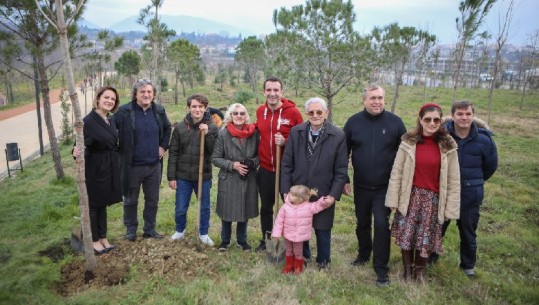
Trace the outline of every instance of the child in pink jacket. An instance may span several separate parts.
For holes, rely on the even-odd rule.
[[[321,197],[317,202],[309,202],[309,197],[317,195],[317,191],[309,188],[303,185],[295,185],[290,188],[290,192],[286,196],[284,205],[280,209],[276,218],[272,233],[272,238],[277,238],[284,236],[286,251],[285,262],[285,266],[282,271],[285,275],[294,271],[295,274],[300,274],[303,270],[304,263],[303,252],[303,242],[309,240],[312,234],[312,227],[313,215],[331,206],[331,201],[326,201],[327,197]]]

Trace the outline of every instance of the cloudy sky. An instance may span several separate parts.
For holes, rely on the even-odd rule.
[[[356,12],[357,20],[354,27],[361,33],[369,33],[375,25],[382,27],[393,22],[398,22],[400,26],[412,26],[429,31],[437,36],[442,43],[451,43],[456,41],[455,18],[459,16],[458,6],[459,0],[352,0]],[[265,34],[273,32],[272,16],[274,10],[283,7],[290,8],[295,5],[304,4],[306,0],[165,0],[161,12],[166,15],[186,15],[210,19],[253,31],[260,34]],[[141,8],[149,4],[151,0],[87,0],[87,8],[84,15],[85,19],[95,24],[105,28],[130,16],[137,16]],[[539,29],[539,0],[516,0],[516,7],[510,33],[510,43],[519,45],[525,43],[530,34]],[[508,6],[508,0],[498,0],[489,15],[484,29],[494,34],[498,32],[498,27],[502,12]]]

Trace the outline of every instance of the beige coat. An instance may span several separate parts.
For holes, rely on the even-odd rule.
[[[408,132],[402,138],[392,170],[385,202],[385,206],[391,208],[397,208],[402,215],[406,216],[410,200],[413,181],[413,177],[415,170],[415,156],[417,139]],[[457,144],[451,136],[447,135],[439,144],[441,156],[439,204],[438,215],[438,220],[441,225],[445,219],[458,219],[460,212],[460,172],[457,153]]]

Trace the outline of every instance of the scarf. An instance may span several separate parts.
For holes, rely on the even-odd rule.
[[[310,122],[307,127],[308,139],[307,144],[308,142],[308,147],[309,159],[312,159],[312,157],[316,148],[320,138],[321,138],[325,131],[326,120],[322,125],[319,130],[318,136],[315,137],[317,138],[313,140],[313,135],[312,137],[311,131]]]
[[[253,135],[255,131],[255,127],[254,124],[244,124],[242,129],[241,130],[236,128],[233,124],[227,124],[226,128],[227,128],[228,132],[234,137],[238,138],[239,142],[241,143],[243,138],[248,138]]]

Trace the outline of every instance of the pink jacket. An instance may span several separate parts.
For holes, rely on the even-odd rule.
[[[324,197],[321,197],[317,202],[310,202],[306,201],[298,205],[294,205],[290,203],[287,196],[285,199],[285,203],[280,209],[276,218],[272,233],[272,237],[278,238],[282,236],[293,242],[301,242],[310,240],[312,233],[312,227],[313,215],[327,208],[329,206],[324,203]]]

